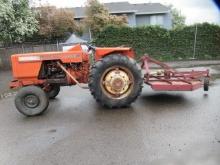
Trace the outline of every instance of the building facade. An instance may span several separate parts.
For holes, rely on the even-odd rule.
[[[126,15],[128,20],[128,25],[131,27],[142,26],[153,25],[157,25],[167,29],[171,29],[172,27],[172,21],[171,12],[170,8],[159,3],[147,3],[135,4],[131,4],[128,2],[114,2],[112,3],[106,3],[104,4],[105,6],[108,10],[110,14],[115,15]],[[74,19],[79,21],[85,18],[85,12],[86,8],[84,7],[75,7],[77,8],[73,8],[74,14]],[[89,34],[84,34],[82,38],[88,40],[89,36]]]

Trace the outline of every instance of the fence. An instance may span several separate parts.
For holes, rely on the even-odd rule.
[[[30,45],[20,44],[22,45],[11,46],[13,47],[0,48],[0,69],[3,70],[7,70],[11,68],[11,65],[10,58],[12,54],[26,53],[35,52],[42,52],[53,51],[57,51],[62,50],[62,46],[57,44],[39,45]]]
[[[118,46],[120,45],[129,46],[135,49],[138,58],[144,54],[147,53],[159,60],[164,60],[171,61],[169,60],[188,59],[198,59],[202,60],[215,59],[220,59],[220,26],[206,23],[202,24],[198,24],[184,27],[180,29],[173,29],[169,30],[161,28],[156,26],[136,27],[133,28],[129,27],[124,27],[110,26],[106,28],[95,38],[94,42],[96,46]]]

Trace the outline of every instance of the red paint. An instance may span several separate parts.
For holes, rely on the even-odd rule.
[[[209,70],[203,71],[193,71],[195,70],[189,71],[185,71],[183,72],[177,71],[164,63],[161,62],[149,57],[150,56],[145,56],[141,58],[142,62],[142,67],[145,71],[144,80],[146,84],[150,85],[153,90],[158,91],[192,91],[200,88],[203,87],[203,83],[202,79],[205,77],[209,77]],[[160,74],[151,73],[150,68],[150,64],[152,63],[160,66],[164,73]]]

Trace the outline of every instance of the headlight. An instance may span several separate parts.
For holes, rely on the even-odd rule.
[[[18,60],[20,62],[27,62],[36,61],[40,61],[41,59],[41,57],[39,56],[21,56],[23,57],[19,57]]]

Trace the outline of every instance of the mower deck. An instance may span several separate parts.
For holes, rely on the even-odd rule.
[[[172,83],[165,82],[156,80],[157,81],[152,81],[149,83],[148,83],[151,87],[153,89],[156,91],[192,91],[200,88],[204,86],[203,85],[200,81],[195,81],[190,83],[190,84],[185,82],[177,81],[172,81]]]
[[[189,71],[183,71],[185,72],[178,71],[172,68],[164,63],[161,62],[149,57],[150,56],[145,56],[141,59],[142,61],[142,69],[144,69],[145,70],[144,81],[146,84],[150,85],[153,90],[158,91],[191,91],[204,87],[204,90],[208,90],[209,80],[209,70],[203,71],[193,71],[195,70]],[[150,69],[150,64],[152,63],[160,66],[162,70],[160,70],[156,72],[152,72]],[[206,79],[206,81],[203,80]]]

